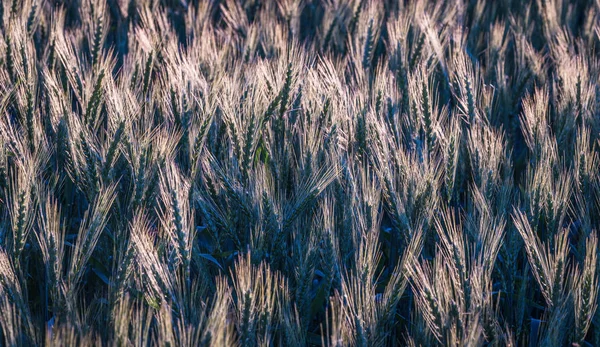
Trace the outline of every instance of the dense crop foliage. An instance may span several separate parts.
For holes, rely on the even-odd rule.
[[[597,311],[600,210],[600,2],[583,0],[489,1],[277,0],[207,0],[192,2],[165,0],[3,0],[0,6],[0,345],[230,346],[350,346],[600,345],[600,315]]]

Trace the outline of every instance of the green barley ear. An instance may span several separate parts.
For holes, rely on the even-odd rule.
[[[370,70],[371,62],[373,57],[374,41],[374,36],[373,19],[370,18],[367,32],[367,36],[365,42],[363,57],[363,69]]]
[[[33,191],[34,184],[32,181],[34,180],[32,163],[25,163],[25,167],[21,166],[13,170],[9,170],[9,176],[12,177],[6,202],[5,202],[9,216],[10,226],[12,234],[12,244],[8,243],[12,248],[12,255],[15,260],[15,266],[19,266],[18,260],[23,251],[30,231],[33,226],[34,218],[33,207],[34,201]],[[0,286],[0,294],[1,292],[1,284]]]
[[[92,68],[96,67],[98,64],[101,53],[102,55],[103,35],[103,18],[104,17],[100,16],[94,32],[93,39],[91,54],[92,56]]]
[[[60,318],[65,305],[62,283],[63,269],[63,263],[65,251],[65,229],[61,222],[61,211],[57,200],[48,196],[39,209],[40,228],[37,229],[36,236],[42,255],[48,278],[47,281],[48,290],[52,301],[52,313]]]
[[[291,90],[292,77],[293,71],[293,66],[291,62],[287,66],[284,84],[280,92],[279,97],[279,102],[280,108],[279,113],[281,117],[286,111],[287,106]]]
[[[578,343],[582,347],[585,343],[585,339],[595,313],[597,308],[598,286],[597,261],[597,251],[598,241],[595,231],[588,238],[586,244],[586,253],[580,280],[578,282],[575,295],[575,338],[574,342]]]
[[[544,298],[551,312],[555,312],[560,310],[568,295],[565,292],[565,275],[567,274],[568,262],[567,255],[569,246],[568,237],[568,229],[559,234],[555,235],[554,242],[552,247],[543,243],[538,236],[532,229],[527,217],[525,214],[515,209],[513,216],[513,221],[524,242],[526,253],[534,275],[539,285]]]
[[[99,74],[94,85],[93,91],[86,108],[84,122],[85,120],[85,124],[94,124],[97,113],[102,101],[103,87],[102,83],[105,76],[105,72],[103,68]]]
[[[73,67],[72,72],[75,78],[75,81],[78,93],[81,95],[83,95],[84,89],[84,85],[80,75],[76,67]],[[65,77],[67,77],[66,74]]]
[[[409,277],[409,268],[412,262],[417,260],[423,246],[423,233],[420,229],[413,233],[413,234],[408,246],[404,250],[402,258],[392,271],[391,277],[386,287],[382,296],[382,307],[378,318],[376,331],[379,336],[384,339],[388,337],[389,333],[387,326],[394,323],[396,319],[396,309],[407,286]]]
[[[354,330],[355,340],[356,346],[361,347],[367,347],[368,345],[368,338],[365,334],[363,323],[362,319],[357,315],[355,315],[354,320]]]
[[[364,0],[360,0],[355,10],[352,18],[348,26],[348,35],[350,38],[354,37],[357,28],[360,15],[365,1]]]
[[[337,261],[334,253],[335,251],[331,233],[330,231],[326,231],[324,237],[324,241],[322,241],[322,247],[320,247],[323,273],[324,277],[320,286],[319,287],[311,304],[310,311],[311,316],[316,315],[321,310],[323,305],[327,300],[330,294],[336,274],[337,266]]]
[[[241,149],[239,136],[237,132],[237,128],[234,123],[233,121],[229,121],[228,124],[229,135],[231,140],[234,152],[234,154],[237,158],[241,157]]]
[[[170,93],[170,100],[172,112],[173,112],[174,120],[175,125],[180,126],[182,126],[181,113],[179,107],[178,99],[175,90],[171,86]]]
[[[192,110],[188,102],[187,94],[183,94],[182,109],[181,125],[182,135],[180,141],[181,156],[185,161],[185,165],[189,165],[191,157],[190,148],[190,130],[192,118]]]
[[[127,283],[130,279],[132,272],[134,255],[134,248],[129,244],[121,260],[117,268],[114,281],[112,284],[114,287],[114,291],[111,292],[114,293],[113,304],[123,299],[123,297],[126,292],[125,288]]]
[[[8,346],[30,345],[35,343],[35,331],[33,326],[29,303],[27,299],[27,289],[18,261],[3,249],[0,250],[0,325],[3,335],[3,342]]]
[[[203,122],[194,141],[194,145],[192,153],[191,163],[192,177],[194,177],[197,171],[197,167],[199,162],[200,156],[204,142],[209,130],[212,123],[212,117],[208,116]]]
[[[292,105],[292,109],[290,113],[290,125],[293,127],[299,114],[301,114],[301,108],[303,93],[303,87],[304,86],[300,85],[297,92],[296,96]]]
[[[360,156],[365,155],[367,148],[367,131],[366,116],[366,112],[364,111],[357,114],[356,137],[357,150]]]
[[[16,212],[16,216],[15,220],[16,222],[13,226],[13,238],[14,236],[13,253],[14,259],[19,259],[21,253],[25,245],[27,237],[27,217],[29,208],[27,201],[27,193],[24,191],[19,191],[15,207]]]
[[[144,70],[143,81],[143,94],[144,98],[146,97],[149,89],[150,88],[152,73],[154,61],[154,55],[152,51],[147,58]]]
[[[250,123],[247,130],[244,143],[244,147],[242,159],[242,175],[245,182],[248,178],[248,172],[251,165],[252,153],[254,146],[255,124],[255,118],[253,113],[250,117]]]
[[[293,204],[283,220],[282,230],[289,231],[294,221],[305,211],[312,207],[318,197],[333,181],[337,176],[338,173],[336,168],[332,168],[322,171],[312,177],[309,177],[308,180],[298,192],[295,203]]]
[[[17,15],[18,13],[19,4],[19,0],[13,0],[11,4],[10,13],[10,17],[11,19]]]
[[[121,121],[114,135],[111,143],[107,152],[105,161],[102,172],[103,179],[108,179],[110,171],[112,167],[124,130],[125,126],[125,122]]]
[[[262,209],[262,222],[264,226],[265,230],[265,234],[266,244],[270,246],[273,245],[273,241],[275,240],[278,229],[278,224],[276,212],[267,192],[263,192],[261,201]],[[271,263],[275,259],[271,256]]]
[[[27,21],[27,31],[28,35],[32,35],[35,28],[36,23],[37,9],[37,2],[34,2],[29,13]]]
[[[434,140],[433,128],[432,123],[432,113],[428,88],[425,80],[422,84],[422,105],[424,128],[425,132],[429,151],[433,150]]]
[[[471,82],[469,78],[469,76],[465,76],[465,82],[467,94],[467,102],[468,112],[470,123],[472,125],[476,117],[475,109],[476,109],[473,91]]]
[[[30,152],[33,153],[35,152],[34,125],[34,102],[33,98],[32,87],[28,87],[26,93],[26,123],[27,137],[29,145]]]
[[[259,128],[262,129],[262,128],[266,122],[268,122],[272,118],[276,111],[278,106],[279,106],[281,98],[281,94],[278,94],[271,102],[267,108],[267,109],[263,115]]]
[[[313,172],[313,161],[312,152],[308,151],[305,156],[304,165],[304,171],[303,175],[306,177],[311,177]]]
[[[396,75],[397,77],[399,87],[401,91],[402,108],[402,112],[408,113],[409,109],[409,105],[410,103],[409,98],[408,73],[405,66],[404,66],[402,57],[401,52],[401,47],[399,42],[397,48],[397,59],[398,67]]]
[[[25,42],[21,42],[20,47],[21,62],[22,64],[24,75],[25,81],[29,81],[29,69],[28,58],[25,46]]]
[[[300,314],[300,324],[303,328],[307,328],[311,318],[310,314],[311,312],[310,308],[311,300],[310,286],[313,279],[315,270],[314,265],[316,261],[317,255],[315,250],[309,245],[305,251],[307,254],[302,254],[296,261],[297,265],[296,266],[297,271],[296,280],[295,302]]]
[[[143,200],[143,204],[149,208],[155,208],[157,203],[155,197],[156,192],[157,192],[159,184],[159,170],[158,168],[164,166],[160,163],[154,166],[157,166],[152,171],[150,176],[148,180],[148,185],[145,191]]]
[[[16,77],[15,72],[15,61],[11,37],[9,34],[5,34],[6,52],[6,64],[9,76],[11,81],[15,82]]]
[[[243,307],[240,320],[241,324],[240,328],[241,332],[240,340],[241,340],[243,346],[254,345],[254,337],[253,339],[254,332],[253,321],[251,315],[251,308],[252,300],[251,293],[248,289],[240,298],[240,301],[243,303],[242,306]]]
[[[68,171],[71,166],[71,153],[69,139],[69,132],[66,118],[62,117],[58,124],[57,134],[56,155],[56,164],[58,170],[66,170]]]
[[[176,243],[177,243],[179,253],[182,259],[184,267],[186,274],[187,274],[185,278],[188,279],[189,277],[189,264],[190,260],[188,256],[187,245],[187,233],[184,229],[183,224],[183,218],[179,198],[176,189],[172,187],[169,188],[170,195],[170,199],[171,207],[173,211],[173,221],[175,228]]]
[[[135,88],[137,83],[138,83],[139,69],[139,63],[137,62],[136,61],[134,70],[131,76],[130,84],[130,88],[133,89]],[[171,91],[172,92],[173,92],[172,88]]]
[[[53,121],[50,116],[52,114],[50,98],[46,95],[41,103],[43,104],[43,129],[44,133],[48,139],[52,143],[56,143],[56,132],[53,126]],[[44,93],[41,94],[44,95]]]
[[[146,167],[145,169],[147,159],[148,149],[143,150],[139,160],[137,173],[135,177],[135,192],[133,200],[133,211],[137,210],[140,205],[146,184]]]
[[[86,164],[86,175],[90,198],[97,195],[100,191],[99,182],[96,164],[96,159],[95,155],[92,151],[91,147],[86,139],[84,132],[80,132],[80,141],[82,152],[83,152]]]
[[[446,165],[445,166],[445,177],[446,199],[448,204],[451,204],[452,200],[454,196],[454,192],[456,177],[456,173],[459,161],[458,157],[460,153],[460,129],[457,125],[454,132],[450,134],[449,141],[446,151],[445,156]]]
[[[245,198],[244,197],[233,184],[229,178],[225,174],[221,168],[217,167],[215,170],[219,178],[225,187],[226,194],[228,199],[236,206],[237,206],[246,217],[252,217],[253,215],[252,211]],[[215,162],[214,165],[218,165]]]
[[[279,112],[279,117],[277,121],[276,127],[275,131],[282,135],[285,130],[284,127],[284,118],[283,120],[284,115],[287,110],[291,89],[292,80],[293,74],[292,63],[289,63],[287,67],[285,81],[282,89],[280,93],[279,104],[280,107]]]
[[[377,96],[375,102],[375,109],[376,115],[379,117],[381,115],[383,108],[383,94],[381,88],[379,91],[378,89]]]
[[[409,63],[409,67],[410,71],[414,71],[418,62],[421,58],[422,51],[424,46],[425,38],[425,34],[421,33],[419,37],[415,47]]]
[[[588,176],[586,172],[586,154],[583,150],[579,154],[578,163],[579,161],[578,169],[578,173],[577,180],[578,186],[580,193],[586,193],[585,188],[588,184],[589,180]]]
[[[88,208],[80,224],[76,241],[72,249],[71,260],[67,274],[67,290],[70,294],[75,292],[83,277],[85,270],[95,248],[107,224],[110,217],[110,211],[115,198],[115,185],[101,189],[91,200]]]
[[[319,127],[323,127],[331,116],[330,108],[331,104],[331,99],[327,98],[320,113],[319,114],[318,123],[317,123]]]
[[[321,47],[321,52],[326,52],[328,49],[330,45],[332,38],[334,30],[337,24],[338,18],[336,15],[333,20],[328,29],[323,41],[323,43]]]

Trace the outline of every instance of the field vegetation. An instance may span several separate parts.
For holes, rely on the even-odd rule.
[[[90,346],[600,346],[598,235],[600,228],[600,0],[485,1],[293,0],[3,0],[0,5],[0,346]]]

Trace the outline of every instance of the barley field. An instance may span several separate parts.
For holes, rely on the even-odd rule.
[[[2,0],[0,8],[0,346],[600,346],[598,235],[600,220],[600,0],[445,0],[197,0]]]

